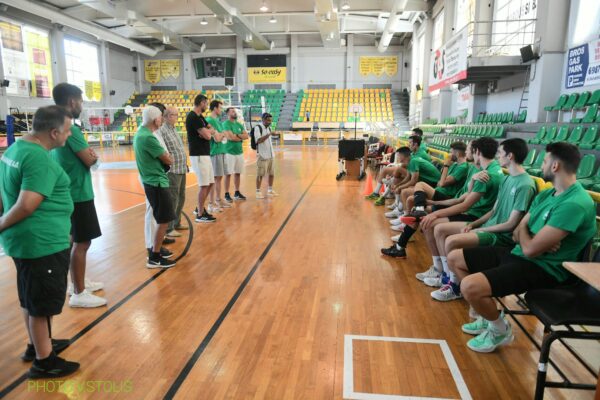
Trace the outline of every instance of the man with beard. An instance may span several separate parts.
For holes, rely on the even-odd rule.
[[[241,175],[244,169],[243,140],[250,138],[243,124],[237,121],[237,113],[235,108],[231,107],[226,110],[228,119],[222,124],[225,131],[230,131],[235,138],[227,141],[227,147],[226,162],[228,173],[225,178],[225,201],[230,202],[234,200],[246,200],[246,198],[240,191],[240,185]],[[231,178],[232,174],[234,177],[234,185],[235,189],[234,198],[231,197],[229,191]]]
[[[103,284],[86,279],[86,258],[92,240],[101,236],[101,231],[95,207],[90,167],[98,161],[98,157],[88,144],[79,125],[74,122],[71,126],[71,134],[64,147],[59,147],[51,151],[53,157],[65,171],[71,180],[70,190],[74,205],[74,209],[71,219],[72,226],[71,230],[72,244],[70,259],[70,269],[72,285],[69,289],[70,294],[69,305],[73,307],[93,308],[106,305],[107,300],[91,293],[103,289]],[[61,83],[53,88],[53,98],[56,104],[66,109],[72,116],[74,120],[78,119],[82,111],[83,102],[82,91],[79,87],[66,83]]]
[[[510,343],[513,339],[511,326],[497,308],[494,298],[545,288],[552,288],[569,282],[574,277],[561,265],[566,261],[577,261],[584,248],[596,233],[595,208],[593,200],[577,180],[575,175],[582,157],[576,146],[565,142],[557,142],[547,145],[542,168],[545,180],[553,182],[553,188],[540,192],[534,200],[529,211],[513,232],[514,248],[498,247],[480,247],[456,250],[449,254],[449,264],[461,282],[460,288],[464,297],[480,316],[475,321],[462,326],[463,332],[477,336],[466,343],[469,348],[478,352],[492,352],[499,346]]]

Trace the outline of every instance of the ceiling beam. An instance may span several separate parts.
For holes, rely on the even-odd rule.
[[[319,29],[324,47],[329,48],[340,48],[341,46],[340,22],[338,18],[338,11],[336,7],[334,7],[332,0],[315,0],[315,6],[314,8],[315,16]]]
[[[396,31],[396,26],[398,22],[397,14],[403,12],[407,6],[408,0],[394,0],[391,8],[390,15],[384,27],[382,35],[378,44],[377,48],[380,53],[384,53],[387,49]],[[412,24],[410,28],[412,32]]]

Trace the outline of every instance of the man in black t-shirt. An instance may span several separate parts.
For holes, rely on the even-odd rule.
[[[198,202],[195,221],[205,223],[215,222],[216,218],[209,214],[204,207],[205,202],[214,184],[214,175],[210,155],[210,140],[215,132],[202,115],[207,110],[208,100],[206,96],[199,94],[194,101],[194,109],[188,113],[186,120],[186,125],[191,165],[192,170],[196,175],[199,187]]]

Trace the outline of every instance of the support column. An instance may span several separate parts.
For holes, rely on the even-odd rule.
[[[424,57],[422,66],[423,70],[423,94],[421,104],[421,121],[431,117],[430,113],[431,111],[431,97],[429,91],[429,77],[431,60],[433,33],[433,21],[429,18],[424,21],[425,27],[423,46],[425,47],[424,52]]]
[[[291,81],[290,90],[293,94],[294,93],[300,90],[298,82],[298,67],[297,69],[298,61],[298,37],[296,34],[292,34],[290,40],[290,66],[289,70],[291,71],[290,76],[290,83]]]
[[[102,89],[102,96],[101,105],[104,107],[110,107],[111,103],[110,94],[110,80],[111,76],[110,67],[110,60],[109,47],[107,41],[102,41],[100,44],[100,81]]]
[[[9,109],[8,101],[7,92],[5,87],[0,87],[0,119],[5,120],[6,116],[8,115]],[[5,78],[3,67],[2,56],[2,46],[0,46],[0,82],[2,82]]]
[[[64,32],[55,25],[50,32],[50,48],[52,56],[52,65],[53,81],[55,85],[59,83],[67,82],[67,78],[64,43]]]
[[[139,53],[136,53],[135,58],[135,65],[137,69],[136,76],[136,83],[135,81],[136,89],[137,93],[142,93],[143,91],[143,84],[144,70],[143,72],[144,65],[142,61],[141,57]]]
[[[246,86],[247,78],[246,74],[247,70],[246,66],[247,62],[245,57],[243,45],[243,39],[239,34],[236,38],[236,66],[237,74],[236,81],[237,91],[241,93],[246,91]]]
[[[346,51],[346,71],[345,88],[347,89],[354,87],[353,75],[354,77],[354,34],[347,34]]]
[[[455,7],[455,0],[445,0],[444,7],[443,44],[448,43],[454,35]],[[439,103],[438,114],[435,116],[440,123],[447,117],[451,117],[454,110],[452,110],[452,86],[450,85],[441,89],[439,95]]]
[[[190,52],[183,52],[182,57],[182,64],[183,84],[183,90],[189,90],[193,89],[193,76],[194,72],[192,62],[192,56]]]
[[[536,31],[535,38],[540,41],[539,51],[540,59],[533,62],[530,77],[529,89],[527,122],[536,122],[545,121],[545,115],[544,106],[554,103],[559,96],[563,87],[563,68],[566,50],[565,46],[568,29],[569,7],[570,3],[559,0],[538,1]]]

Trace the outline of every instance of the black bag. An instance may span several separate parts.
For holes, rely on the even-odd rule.
[[[253,150],[257,150],[257,145],[256,140],[254,134],[254,129],[251,129],[250,136],[251,141],[250,142],[251,147]],[[261,125],[255,125],[259,128],[262,137],[263,130]]]

